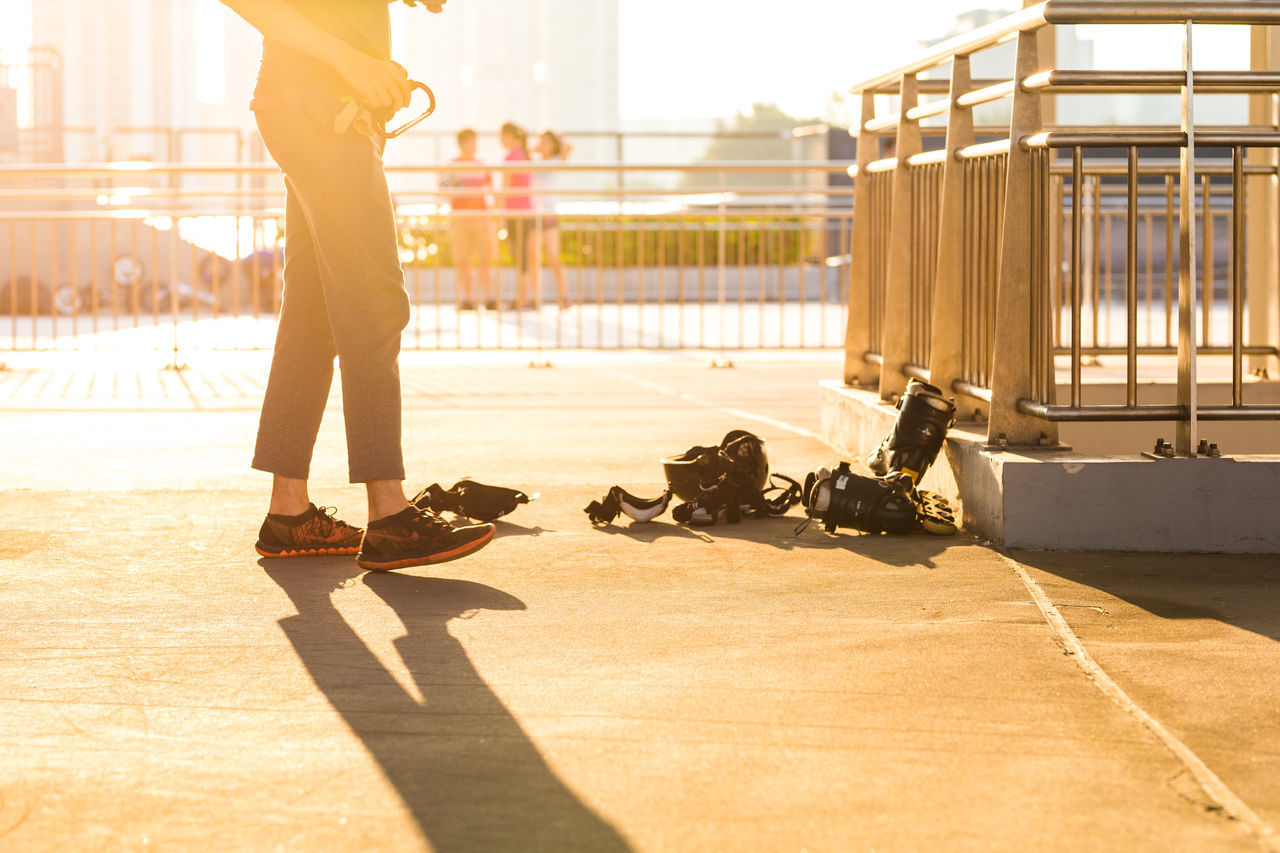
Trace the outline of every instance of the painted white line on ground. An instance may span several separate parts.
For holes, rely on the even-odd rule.
[[[1188,770],[1212,803],[1221,808],[1225,815],[1239,823],[1255,835],[1263,848],[1274,853],[1280,853],[1280,839],[1274,830],[1245,803],[1185,744],[1131,698],[1090,655],[1057,608],[1023,566],[1006,555],[1000,554],[1018,575],[1064,648],[1104,694],[1151,731]]]
[[[620,379],[663,395],[668,396],[693,405],[726,413],[734,417],[763,423],[784,431],[825,443],[825,439],[820,435],[810,430],[764,415],[749,412],[735,408],[722,406],[641,378],[610,368],[602,368],[603,372]]]

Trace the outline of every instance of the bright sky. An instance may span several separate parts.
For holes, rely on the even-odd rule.
[[[755,101],[775,102],[794,115],[821,116],[829,95],[919,52],[918,41],[950,32],[958,12],[977,7],[1020,7],[1020,0],[901,0],[875,3],[857,0],[622,0],[623,117],[686,118],[731,114]]]
[[[680,119],[728,116],[756,101],[775,102],[791,113],[805,117],[822,115],[831,92],[846,90],[854,82],[902,62],[919,51],[918,42],[951,31],[957,13],[976,7],[1020,8],[1019,0],[903,0],[873,3],[862,0],[658,0],[622,0],[622,109],[624,118]],[[1125,28],[1086,28],[1088,36],[1096,37],[1098,67],[1176,66],[1180,37],[1176,28],[1169,28],[1166,38],[1135,39]],[[1230,68],[1247,61],[1247,41],[1242,44],[1240,31],[1198,27],[1197,45],[1205,67]],[[0,0],[0,51],[22,50],[30,38],[26,22],[32,0]]]
[[[0,54],[22,50],[29,43],[30,37],[29,21],[30,17],[30,0],[0,0]]]

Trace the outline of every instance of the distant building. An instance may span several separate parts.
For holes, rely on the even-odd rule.
[[[235,141],[229,134],[198,133],[195,128],[233,128],[251,133],[254,124],[247,109],[260,54],[260,38],[247,24],[213,0],[53,0],[33,3],[33,44],[55,47],[63,59],[63,120],[69,129],[65,155],[72,160],[140,158],[233,159]],[[414,75],[433,87],[440,105],[430,124],[388,148],[389,162],[431,162],[452,156],[452,132],[470,125],[487,135],[485,156],[495,154],[498,125],[511,119],[531,129],[613,132],[620,126],[619,0],[487,0],[483,3],[452,3],[440,16],[396,4],[391,7],[400,58]],[[575,159],[612,159],[617,148],[613,139],[575,139]],[[168,136],[145,128],[185,128],[175,151]]]

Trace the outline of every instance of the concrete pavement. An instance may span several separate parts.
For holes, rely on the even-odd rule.
[[[0,626],[0,850],[917,850],[922,849],[1277,850],[1268,828],[1280,826],[1280,610],[1276,559],[999,553],[970,538],[790,535],[799,517],[693,531],[670,522],[592,530],[581,508],[617,483],[640,494],[661,490],[660,457],[743,426],[766,437],[772,468],[796,476],[836,458],[818,439],[817,380],[839,375],[838,354],[739,358],[734,369],[711,370],[702,355],[560,355],[551,369],[529,369],[521,355],[409,354],[405,361],[407,459],[414,488],[467,475],[544,494],[500,524],[499,539],[473,558],[428,570],[363,575],[350,559],[262,562],[251,548],[265,503],[265,477],[247,470],[266,360],[262,355],[211,355],[181,374],[158,371],[159,363],[18,355],[0,377]],[[313,471],[314,497],[363,522],[362,492],[346,483],[339,400],[332,401]],[[1069,643],[1077,638],[1098,670],[1090,671]],[[1222,784],[1206,787],[1197,760]]]

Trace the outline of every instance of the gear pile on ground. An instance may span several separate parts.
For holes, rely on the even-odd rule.
[[[722,518],[729,523],[738,523],[744,517],[780,517],[800,501],[800,483],[781,474],[770,474],[763,439],[745,430],[733,430],[715,447],[695,446],[682,453],[662,460],[668,488],[656,498],[638,498],[618,486],[613,486],[601,500],[592,502],[585,511],[594,525],[609,525],[622,513],[636,522],[648,522],[664,513],[675,498],[681,501],[671,513],[677,521],[700,527],[712,526]]]
[[[937,535],[950,535],[958,531],[954,513],[945,498],[917,487],[941,450],[948,430],[955,421],[956,405],[936,387],[913,379],[898,403],[899,414],[891,431],[867,460],[867,465],[877,477],[866,477],[853,473],[848,462],[841,462],[834,470],[824,467],[806,476],[802,498],[808,517],[796,531],[801,532],[816,518],[829,533],[847,527],[871,533],[907,534],[920,530]]]
[[[520,506],[538,498],[538,493],[530,496],[523,492],[503,487],[482,484],[469,479],[462,479],[446,491],[438,484],[432,484],[413,497],[412,504],[419,509],[439,513],[448,512],[461,517],[484,522],[491,522],[512,512]]]

